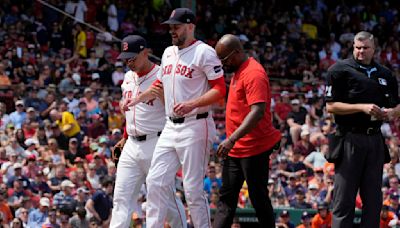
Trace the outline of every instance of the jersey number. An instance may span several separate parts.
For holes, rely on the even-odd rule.
[[[331,97],[332,95],[332,86],[326,86],[326,95],[327,97]]]

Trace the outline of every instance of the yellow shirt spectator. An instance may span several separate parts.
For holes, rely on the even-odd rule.
[[[317,38],[318,30],[316,26],[312,24],[303,24],[302,27],[302,32],[306,33],[310,39],[315,39]]]
[[[76,38],[76,44],[75,42],[76,48],[76,53],[77,53],[82,57],[86,58],[87,57],[87,53],[86,40],[87,40],[86,33],[84,31],[80,31],[77,37]]]
[[[60,120],[57,120],[56,122],[59,126],[62,132],[68,137],[72,137],[79,133],[80,131],[80,127],[78,123],[75,119],[73,115],[69,112],[62,112],[61,118],[61,122]]]
[[[124,119],[125,118],[121,115],[117,114],[111,114],[113,115],[109,115],[108,120],[109,130],[117,129],[121,129],[123,125]]]

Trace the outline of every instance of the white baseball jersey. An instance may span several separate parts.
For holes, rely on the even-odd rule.
[[[141,103],[129,108],[129,110],[125,112],[126,120],[126,128],[128,135],[133,136],[137,136],[146,135],[158,132],[162,130],[165,124],[166,119],[164,112],[164,106],[158,98],[156,99]],[[160,68],[158,65],[154,64],[153,69],[147,74],[141,77],[139,77],[136,73],[132,71],[128,71],[125,75],[124,80],[121,86],[122,89],[123,99],[131,98],[135,98],[141,93],[147,90],[152,84],[155,81]]]
[[[179,50],[177,46],[170,46],[163,52],[161,69],[158,73],[158,79],[163,83],[164,93],[173,96],[165,96],[165,109],[166,115],[172,117],[177,116],[173,110],[174,105],[200,97],[210,89],[208,82],[208,80],[214,80],[224,76],[221,63],[216,54],[215,50],[210,46],[201,41],[196,41],[191,46]],[[190,116],[201,113],[207,112],[210,110],[210,106],[205,106],[193,110],[184,116]]]

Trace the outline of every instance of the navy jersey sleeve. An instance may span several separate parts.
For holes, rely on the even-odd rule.
[[[345,102],[348,93],[347,90],[347,81],[345,76],[345,72],[339,64],[335,64],[328,70],[327,74],[325,92],[325,98],[327,102]]]

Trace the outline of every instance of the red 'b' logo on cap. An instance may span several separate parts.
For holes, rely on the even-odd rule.
[[[123,42],[122,45],[122,49],[123,51],[127,51],[128,49],[128,43],[127,42]]]
[[[170,18],[174,17],[175,13],[175,10],[173,10],[170,16]]]

